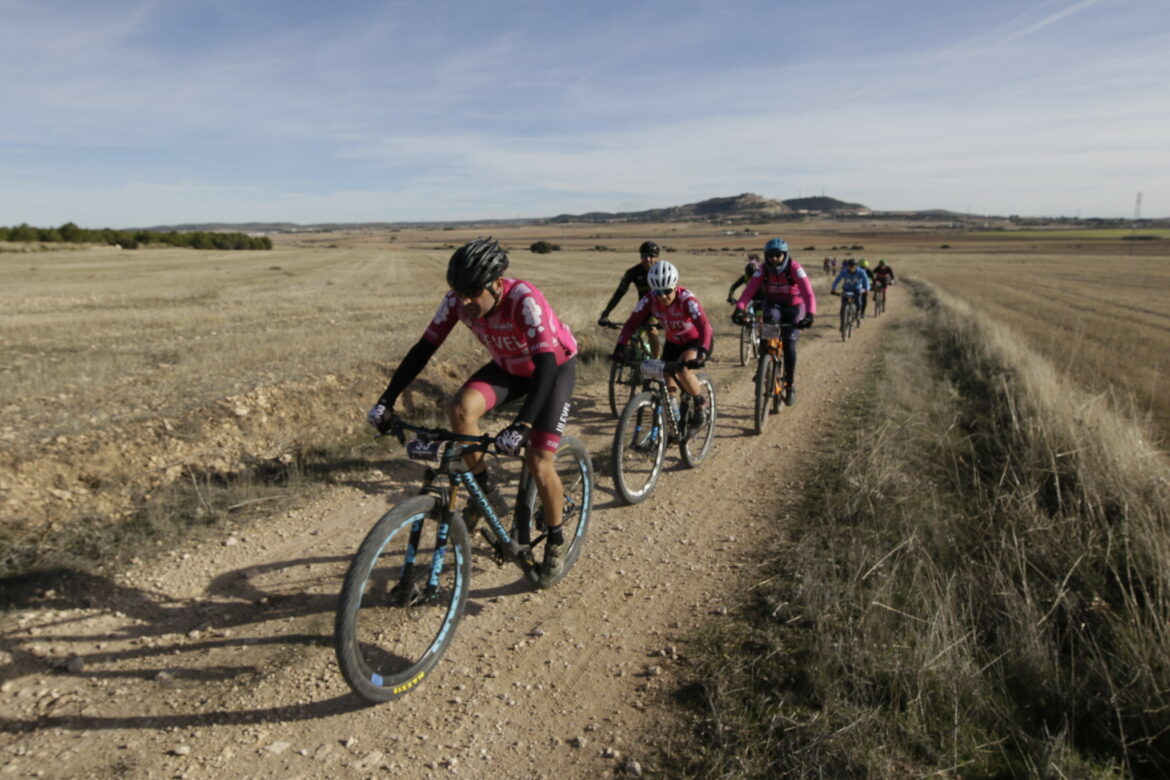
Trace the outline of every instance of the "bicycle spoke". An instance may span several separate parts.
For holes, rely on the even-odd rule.
[[[387,513],[368,535],[351,564],[344,583],[335,631],[338,657],[342,672],[355,692],[372,701],[382,701],[400,696],[420,681],[445,650],[460,615],[468,587],[470,548],[461,522],[449,527],[449,539],[440,539],[436,499],[418,495]]]
[[[661,428],[661,419],[656,411],[654,396],[650,393],[641,393],[633,398],[624,410],[616,431],[612,451],[614,481],[619,493],[627,503],[638,503],[650,494],[659,475],[664,454],[666,431]]]

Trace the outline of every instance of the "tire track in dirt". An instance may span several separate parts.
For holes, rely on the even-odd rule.
[[[834,339],[835,312],[822,316],[819,338],[801,342],[798,404],[771,419],[764,436],[750,436],[751,368],[737,366],[736,342],[725,332],[709,370],[718,385],[720,411],[714,448],[699,470],[685,469],[674,446],[654,495],[638,506],[626,507],[614,496],[608,472],[599,471],[595,511],[583,555],[565,580],[551,591],[531,591],[513,566],[498,568],[479,547],[466,612],[446,656],[418,689],[398,701],[368,708],[350,694],[334,663],[331,636],[336,593],[350,556],[379,513],[413,491],[419,472],[355,475],[311,505],[203,547],[175,552],[170,561],[134,571],[112,586],[95,582],[91,606],[26,609],[4,617],[0,638],[12,672],[0,686],[0,772],[44,771],[48,776],[331,776],[348,773],[421,777],[440,771],[467,777],[533,776],[596,777],[622,770],[625,755],[644,754],[643,738],[680,725],[666,697],[681,676],[685,637],[735,606],[744,590],[760,580],[759,565],[782,529],[785,507],[803,488],[802,463],[810,462],[832,419],[831,411],[863,370],[877,339],[905,303],[892,295],[890,313],[867,323],[847,344]],[[600,464],[606,462],[615,421],[608,413],[604,386],[595,386],[575,400],[575,429]],[[45,673],[45,659],[83,658],[75,672]]]

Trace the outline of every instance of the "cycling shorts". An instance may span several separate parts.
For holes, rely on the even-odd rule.
[[[703,346],[701,338],[682,344],[677,344],[672,342],[668,342],[663,346],[661,360],[668,362],[679,360],[681,355],[689,350],[699,350]],[[713,353],[715,342],[714,336],[712,336],[711,351]]]
[[[558,367],[553,388],[545,405],[535,413],[529,443],[535,448],[555,453],[568,420],[571,396],[575,381],[575,356]],[[485,411],[527,395],[533,378],[511,375],[493,361],[483,366],[468,379],[463,387],[476,389],[487,400]]]

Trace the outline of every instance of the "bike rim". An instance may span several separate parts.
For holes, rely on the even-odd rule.
[[[648,399],[631,410],[628,416],[623,414],[624,425],[619,425],[620,444],[615,455],[618,460],[615,464],[615,473],[625,493],[634,498],[642,498],[653,488],[661,462],[666,431],[662,429],[661,422],[652,403]]]
[[[436,549],[436,520],[424,512],[406,518],[391,531],[370,562],[362,582],[360,601],[353,623],[354,650],[365,680],[374,687],[391,687],[395,696],[420,682],[426,671],[441,655],[459,617],[460,596],[466,590],[464,550],[453,544]],[[422,525],[417,549],[411,549],[411,530],[416,523]],[[443,559],[436,577],[435,569],[436,557]]]

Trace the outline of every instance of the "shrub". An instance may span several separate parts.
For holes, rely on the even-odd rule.
[[[544,240],[534,242],[530,247],[531,252],[539,254],[546,254],[560,250],[560,246],[556,245]]]

